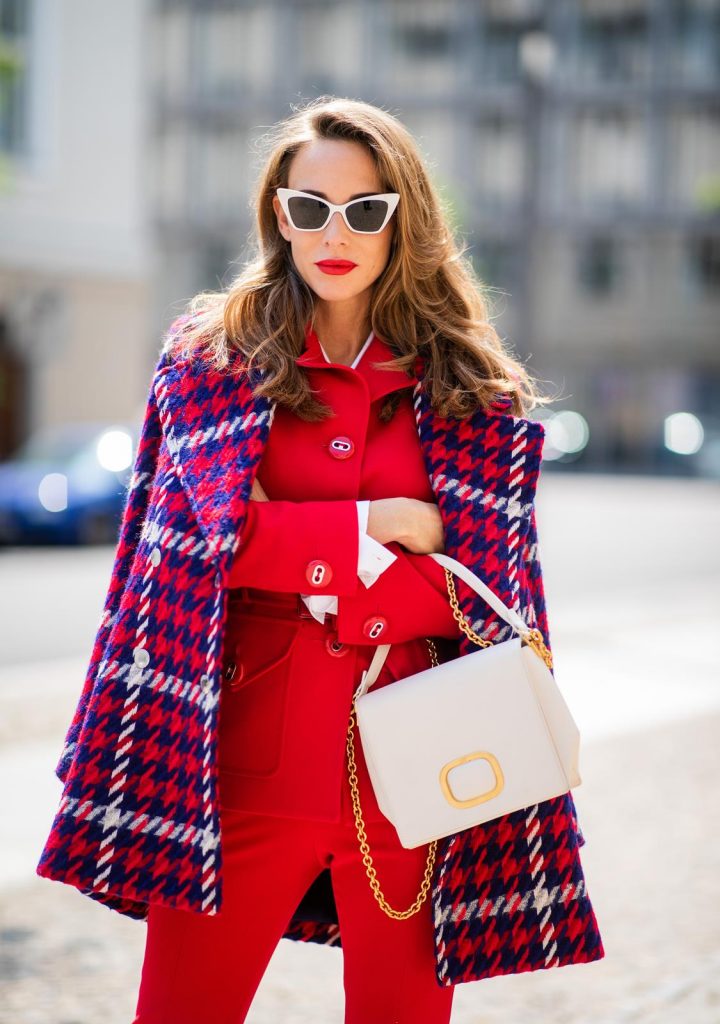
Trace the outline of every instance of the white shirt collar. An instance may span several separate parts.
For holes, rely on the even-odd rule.
[[[350,367],[352,368],[356,368],[360,360],[370,344],[374,335],[374,331],[372,329],[365,342]],[[328,356],[318,339],[318,342],[327,362],[333,362]]]

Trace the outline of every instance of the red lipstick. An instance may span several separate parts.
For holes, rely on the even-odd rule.
[[[317,261],[316,265],[322,272],[333,275],[346,274],[356,266],[355,262],[344,260],[328,260]]]

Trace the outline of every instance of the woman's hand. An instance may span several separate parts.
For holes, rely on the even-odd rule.
[[[444,528],[437,504],[404,497],[374,500],[370,502],[367,533],[383,545],[396,540],[414,554],[444,553]]]
[[[385,544],[396,540],[414,554],[427,554],[433,552],[444,553],[444,528],[438,508],[434,503],[403,497],[370,501],[367,529],[368,534],[380,543]],[[267,495],[256,476],[249,499],[260,501],[269,501]]]

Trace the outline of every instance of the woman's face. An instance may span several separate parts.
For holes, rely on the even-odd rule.
[[[293,260],[302,278],[319,298],[328,302],[348,301],[363,296],[387,266],[394,229],[395,213],[380,234],[366,235],[353,232],[346,224],[338,211],[334,212],[325,228],[317,231],[297,231],[288,221],[276,195],[273,202],[281,235],[290,242]],[[288,188],[321,193],[328,201],[341,204],[360,194],[378,194],[384,191],[371,155],[364,145],[352,141],[320,139],[307,144],[296,154],[290,166]],[[357,265],[346,274],[330,274],[323,271],[316,263],[332,259],[351,261]]]

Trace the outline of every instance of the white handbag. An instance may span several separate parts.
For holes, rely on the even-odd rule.
[[[379,645],[354,695],[348,735],[348,753],[358,835],[368,867],[369,854],[359,806],[352,739],[353,712],[357,720],[368,771],[380,810],[396,829],[401,845],[409,849],[428,843],[432,844],[423,886],[427,894],[436,840],[564,793],[581,783],[578,767],[580,733],[551,672],[552,658],[538,629],[529,627],[515,611],[507,607],[482,580],[456,559],[435,552],[430,556],[445,567],[450,599],[460,626],[482,649],[468,654],[434,666],[371,692],[391,645]],[[451,571],[477,592],[520,635],[494,644],[479,637],[467,625],[457,604]],[[409,912],[392,911],[380,893],[374,870],[367,872],[377,900],[389,916],[403,917],[415,912],[423,901],[423,889]]]

